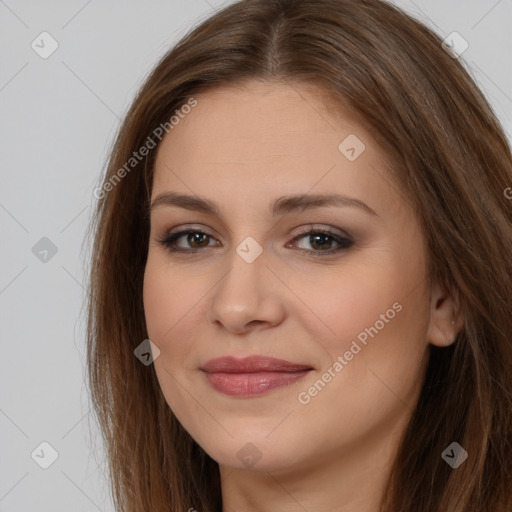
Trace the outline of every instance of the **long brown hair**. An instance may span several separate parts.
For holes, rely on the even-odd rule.
[[[430,357],[422,392],[402,441],[382,503],[382,512],[511,512],[512,506],[512,203],[503,192],[512,185],[512,158],[509,144],[491,108],[459,60],[444,50],[440,37],[395,7],[380,0],[243,0],[221,10],[195,28],[162,58],[141,88],[120,129],[102,179],[103,185],[89,234],[93,234],[87,328],[89,384],[108,459],[116,509],[123,512],[220,511],[222,506],[218,464],[201,449],[179,423],[162,396],[153,366],[144,366],[134,355],[134,350],[147,336],[142,297],[142,289],[149,234],[148,208],[156,149],[126,166],[136,152],[193,96],[217,86],[249,80],[320,83],[334,99],[355,112],[387,152],[404,196],[415,206],[427,244],[430,275],[458,295],[465,320],[455,343],[447,348],[430,347]],[[443,450],[456,440],[468,453],[468,460],[454,470],[441,457]]]

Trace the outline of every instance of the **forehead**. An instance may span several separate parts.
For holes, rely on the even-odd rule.
[[[153,196],[163,191],[174,190],[210,197],[225,203],[237,203],[242,207],[260,202],[267,204],[274,196],[315,192],[337,192],[369,199],[372,195],[377,210],[398,201],[397,191],[389,190],[389,179],[385,166],[386,156],[365,128],[322,88],[312,84],[268,83],[254,83],[218,88],[195,97],[197,104],[164,138],[159,147],[154,171]]]
[[[363,127],[358,125],[353,117],[349,118],[348,113],[340,110],[341,106],[321,87],[313,84],[271,83],[250,82],[242,84],[220,87],[196,96],[197,106],[165,138],[174,140],[177,146],[186,137],[188,145],[192,144],[191,136],[196,139],[196,148],[200,155],[207,150],[210,155],[216,148],[220,157],[226,146],[233,150],[237,149],[241,152],[253,146],[284,147],[290,149],[289,153],[302,154],[311,153],[309,145],[305,147],[300,143],[311,141],[311,146],[318,142],[318,136],[326,138],[324,146],[330,144],[336,151],[338,138],[347,130],[363,131]],[[241,141],[244,145],[236,145]]]

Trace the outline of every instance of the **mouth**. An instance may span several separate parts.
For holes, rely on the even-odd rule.
[[[252,356],[240,359],[230,356],[211,360],[200,369],[213,389],[226,395],[244,397],[263,394],[268,391],[290,385],[307,375],[313,368],[308,365],[293,363],[285,360],[261,356]]]

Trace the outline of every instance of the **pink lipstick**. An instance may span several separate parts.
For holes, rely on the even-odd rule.
[[[246,397],[261,394],[270,390],[292,384],[310,372],[313,368],[307,365],[292,363],[285,360],[262,356],[253,356],[242,358],[237,358],[231,356],[213,359],[200,368],[205,374],[208,381],[213,388],[222,393],[233,396]]]

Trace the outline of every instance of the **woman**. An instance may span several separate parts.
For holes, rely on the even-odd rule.
[[[505,193],[512,185],[512,156],[504,133],[485,99],[458,60],[431,31],[396,8],[379,0],[243,0],[216,13],[186,36],[158,64],[140,90],[118,134],[97,198],[89,307],[88,354],[91,390],[106,445],[116,506],[122,511],[339,510],[346,512],[504,512],[512,509],[512,342],[512,206]]]

